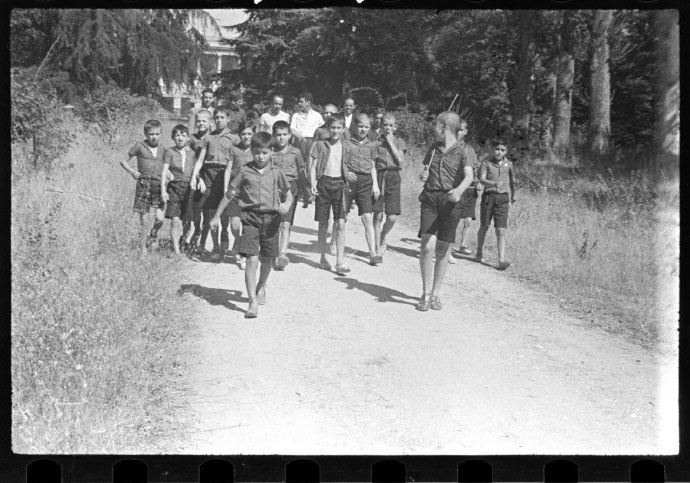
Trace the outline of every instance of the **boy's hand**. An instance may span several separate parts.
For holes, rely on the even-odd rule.
[[[162,192],[161,195],[161,200],[165,203],[169,200],[169,196],[167,192]]]
[[[210,227],[213,229],[217,228],[219,224],[219,217],[218,215],[214,215],[211,219],[209,223]]]
[[[287,213],[289,210],[290,206],[287,202],[283,202],[279,204],[278,209],[279,214],[283,215]]]
[[[130,173],[134,180],[138,180],[141,176],[141,173],[137,170],[132,170]]]
[[[197,181],[198,177],[194,176],[193,176],[190,182],[190,186],[193,191],[195,191],[197,188]]]
[[[385,137],[386,142],[391,146],[395,145],[394,144],[394,140],[395,138],[393,134],[386,134]]]
[[[348,182],[353,182],[357,181],[357,175],[351,172],[348,172],[346,177]]]
[[[313,180],[311,187],[311,193],[313,196],[317,196],[318,195],[318,191],[315,180],[314,182]]]
[[[373,185],[372,188],[373,198],[376,200],[378,200],[380,196],[381,193],[379,188],[377,185]]]
[[[458,190],[452,189],[448,191],[448,198],[450,202],[456,203],[460,201],[461,197]]]
[[[428,169],[423,169],[420,174],[420,180],[424,182],[427,180],[429,174]]]
[[[206,190],[206,186],[203,180],[201,179],[198,180],[197,187],[198,191],[202,193],[203,194]]]

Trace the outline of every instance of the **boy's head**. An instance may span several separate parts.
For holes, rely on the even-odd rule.
[[[344,114],[347,116],[351,115],[354,111],[356,106],[355,103],[354,99],[350,97],[344,99],[343,108]]]
[[[397,127],[395,115],[392,113],[387,113],[385,114],[381,114],[380,122],[380,126],[383,130],[385,135],[393,135]]]
[[[338,112],[338,111],[337,107],[333,104],[325,104],[324,109],[323,116],[326,121],[334,114]]]
[[[213,90],[209,88],[207,88],[202,91],[202,96],[201,100],[202,102],[202,107],[207,108],[211,107],[215,99],[215,94]]]
[[[506,155],[507,151],[507,143],[504,139],[499,138],[492,140],[492,144],[494,159],[499,160],[503,159]]]
[[[371,122],[369,116],[363,113],[361,113],[356,116],[354,120],[356,128],[356,137],[358,140],[362,140],[366,138],[371,128]]]
[[[284,99],[282,95],[274,95],[272,101],[270,109],[270,113],[275,116],[279,113],[282,108],[284,103]]]
[[[185,125],[179,124],[173,127],[171,136],[174,142],[176,147],[180,149],[184,147],[188,140],[189,133],[189,129]]]
[[[298,106],[301,112],[306,113],[311,109],[311,105],[313,101],[313,97],[311,93],[307,92],[303,92],[305,93],[300,94],[298,98]]]
[[[205,109],[201,109],[196,113],[196,117],[195,126],[198,132],[203,133],[207,132],[210,128],[211,122],[212,117],[211,112]]]
[[[160,138],[161,137],[162,127],[161,123],[157,120],[153,119],[154,120],[147,120],[144,125],[144,133],[148,144],[153,147],[157,146]]]
[[[345,121],[343,114],[337,112],[328,117],[327,124],[331,135],[330,140],[335,143],[342,135],[343,131],[344,131]]]
[[[227,105],[224,105],[217,108],[214,113],[214,119],[217,129],[221,130],[226,128],[229,120],[229,116],[231,112],[231,108]]]
[[[271,151],[272,135],[266,132],[260,132],[253,135],[250,142],[254,162],[258,169],[264,168],[270,160],[272,149]]]
[[[381,128],[382,126],[383,119],[384,115],[385,114],[383,110],[379,108],[376,112],[373,120],[372,121],[372,127],[376,126],[377,128]]]
[[[244,148],[250,146],[252,136],[253,136],[256,131],[257,124],[252,120],[248,120],[240,123],[239,128],[240,143]]]
[[[435,126],[435,133],[438,141],[444,141],[447,135],[452,137],[456,137],[460,128],[460,119],[457,113],[447,111],[437,115]]]
[[[272,127],[273,137],[274,137],[276,146],[280,149],[282,149],[286,147],[291,137],[291,133],[289,124],[286,121],[280,120],[274,123]]]

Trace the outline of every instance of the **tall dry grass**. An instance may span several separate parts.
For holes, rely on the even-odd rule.
[[[141,255],[136,249],[137,220],[132,212],[134,183],[117,164],[134,141],[142,138],[139,125],[114,146],[106,146],[101,138],[85,132],[77,123],[69,128],[78,134],[78,142],[48,171],[31,169],[27,151],[19,144],[13,146],[11,248],[12,284],[12,385],[13,451],[20,453],[119,453],[156,452],[162,432],[175,429],[175,393],[184,390],[179,378],[184,348],[188,341],[187,310],[173,288],[179,276],[177,263],[157,253]]]

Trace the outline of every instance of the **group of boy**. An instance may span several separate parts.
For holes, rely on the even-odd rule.
[[[189,136],[189,127],[179,124],[172,129],[173,148],[160,148],[161,123],[152,119],[144,125],[145,140],[134,145],[121,166],[137,180],[134,210],[140,214],[142,248],[154,245],[164,217],[171,219],[171,237],[175,253],[192,252],[204,247],[210,231],[213,244],[212,261],[220,261],[229,248],[228,226],[235,237],[231,255],[244,271],[249,303],[245,318],[258,317],[258,306],[266,303],[267,280],[273,268],[283,270],[288,265],[287,250],[298,198],[302,198],[305,207],[314,200],[321,269],[332,270],[328,255],[335,255],[335,272],[342,276],[352,271],[345,263],[345,228],[349,211],[355,202],[365,231],[370,265],[382,264],[389,234],[401,210],[401,171],[407,149],[404,140],[396,135],[396,117],[391,113],[376,112],[378,132],[373,132],[369,115],[355,111],[354,99],[345,99],[342,114],[330,103],[323,108],[326,120],[312,108],[312,94],[300,94],[297,112],[290,117],[282,110],[283,96],[275,95],[269,111],[261,116],[258,125],[249,120],[230,126],[238,113],[230,106],[213,107],[213,91],[203,91],[202,106],[189,114],[197,132]],[[438,116],[435,128],[437,141],[424,158],[420,237],[422,241],[420,260],[423,291],[417,310],[442,309],[439,293],[459,220],[473,219],[477,195],[476,157],[472,148],[463,143],[468,123],[448,111]],[[488,187],[483,193],[477,259],[481,259],[484,240],[492,215],[495,221],[499,250],[499,269],[506,269],[505,252],[506,190],[514,191],[512,166],[505,156],[505,142],[495,147],[503,150],[503,156],[481,165],[479,183]],[[155,218],[153,228],[146,236],[146,216],[153,206]],[[334,218],[330,250],[327,240],[331,212]],[[137,159],[136,169],[129,166],[133,157]]]

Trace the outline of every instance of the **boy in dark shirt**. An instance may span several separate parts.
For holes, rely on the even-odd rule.
[[[189,206],[183,212],[182,223],[193,222],[193,235],[191,229],[187,233],[184,249],[189,254],[193,253],[199,248],[199,244],[202,228],[202,211],[203,193],[198,189],[192,188],[190,183],[191,195],[188,200]],[[212,123],[212,112],[202,108],[194,112],[195,120],[196,132],[190,137],[189,144],[195,155],[195,160],[199,157],[206,137],[210,135]]]
[[[272,261],[278,254],[280,215],[287,213],[293,202],[293,197],[288,180],[283,172],[270,163],[272,152],[271,148],[272,136],[265,132],[261,132],[254,135],[251,140],[253,161],[240,168],[236,177],[230,181],[230,186],[221,200],[213,217],[210,221],[211,227],[217,228],[221,215],[232,199],[236,199],[242,212],[242,232],[237,250],[248,259],[245,274],[245,282],[249,300],[249,306],[244,318],[256,318],[258,314],[258,306],[266,303],[266,284],[272,268]],[[260,272],[257,284],[257,272],[260,264]]]

